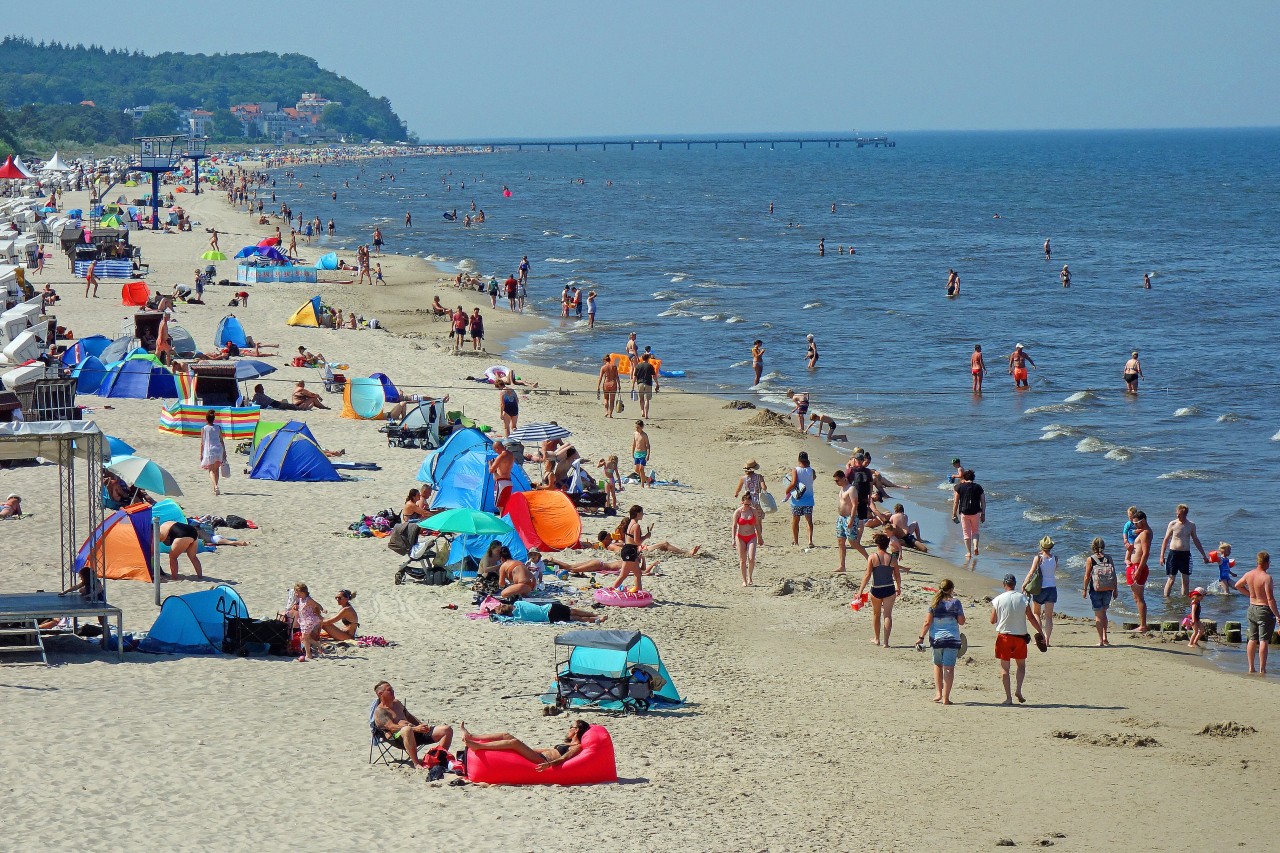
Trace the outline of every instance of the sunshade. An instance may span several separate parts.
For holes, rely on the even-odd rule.
[[[235,361],[235,379],[240,382],[258,378],[275,372],[276,368],[262,361],[249,359]]]
[[[279,245],[281,241],[280,237],[270,236],[260,241],[257,245],[260,247],[266,247]]]
[[[536,423],[521,427],[511,433],[509,437],[526,444],[533,444],[555,439],[562,439],[570,436],[571,432],[564,427],[553,423]]]
[[[0,167],[0,179],[27,179],[33,176],[24,172],[20,167],[15,164],[13,155],[10,155]]]
[[[514,529],[509,522],[491,514],[467,508],[453,508],[445,511],[418,522],[419,527],[433,531],[463,534],[488,534],[499,535],[511,533]]]
[[[220,251],[211,250],[203,253],[200,257],[205,260],[216,261],[224,261],[228,259],[226,255]]]
[[[121,477],[128,485],[155,493],[173,496],[181,496],[183,492],[171,474],[152,460],[142,457],[129,455],[114,457],[106,468]]]
[[[134,452],[134,448],[124,441],[116,437],[107,435],[106,440],[108,447],[108,456],[114,458],[114,457],[132,455]]]

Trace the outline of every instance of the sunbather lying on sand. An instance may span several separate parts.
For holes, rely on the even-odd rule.
[[[701,551],[701,545],[696,545],[690,550],[682,549],[664,540],[656,543],[645,542],[640,549],[645,552],[667,553],[685,557],[710,556]],[[588,547],[620,553],[623,547],[623,543],[613,539],[611,534],[607,531],[600,531],[597,537],[597,542],[589,545],[584,540],[579,547]]]
[[[0,518],[16,517],[22,514],[21,499],[17,494],[10,494],[0,506]]]
[[[593,624],[603,623],[607,617],[597,615],[592,612],[569,607],[559,602],[553,602],[545,604],[536,604],[524,601],[518,601],[512,604],[501,604],[494,608],[491,612],[501,616],[509,617],[523,622],[554,623],[577,622]]]
[[[611,564],[603,560],[594,558],[574,563],[548,556],[543,558],[547,564],[554,566],[557,570],[566,572],[571,575],[584,576],[598,572],[613,571],[617,570],[617,564]]]

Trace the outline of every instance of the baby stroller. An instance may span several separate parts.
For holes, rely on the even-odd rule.
[[[562,709],[591,707],[606,710],[621,711],[625,714],[644,714],[654,705],[678,705],[682,701],[665,671],[652,640],[639,632],[627,630],[576,630],[554,637],[553,660],[556,675],[553,690],[543,696],[543,701]]]
[[[388,548],[406,558],[397,569],[394,579],[395,585],[402,585],[407,581],[433,585],[447,585],[452,582],[452,575],[447,569],[451,539],[450,534],[442,534],[430,537],[423,537],[421,528],[415,520],[396,524],[387,540]]]
[[[398,423],[389,424],[384,428],[387,435],[388,446],[430,449],[439,445],[439,419],[433,404],[423,403],[407,412]]]

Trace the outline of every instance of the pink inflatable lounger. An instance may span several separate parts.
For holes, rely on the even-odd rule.
[[[582,738],[582,751],[567,761],[542,771],[536,770],[536,765],[516,752],[492,750],[470,750],[467,756],[468,777],[471,782],[508,785],[582,785],[613,782],[618,780],[613,743],[608,731],[600,725],[592,724]]]

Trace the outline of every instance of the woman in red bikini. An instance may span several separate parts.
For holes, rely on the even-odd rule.
[[[742,579],[744,587],[754,586],[753,575],[755,566],[757,543],[757,510],[753,504],[750,492],[743,492],[742,503],[733,516],[732,533],[738,554]]]

